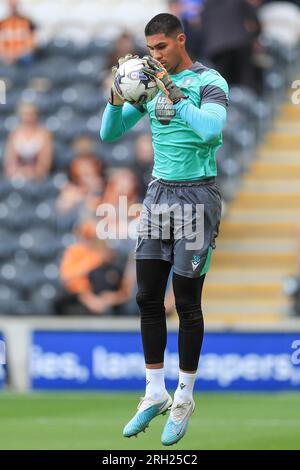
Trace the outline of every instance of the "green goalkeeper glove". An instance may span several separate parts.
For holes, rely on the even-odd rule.
[[[159,61],[150,56],[147,55],[143,57],[144,66],[143,72],[154,78],[156,82],[159,89],[168,96],[169,99],[175,104],[182,100],[187,98],[179,87],[174,84],[167,71],[162,65]]]

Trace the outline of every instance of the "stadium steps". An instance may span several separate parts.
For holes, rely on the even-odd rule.
[[[220,249],[214,256],[213,261],[217,269],[229,269],[233,267],[239,268],[242,276],[244,271],[248,269],[263,269],[267,268],[276,269],[286,269],[290,268],[291,273],[295,272],[297,268],[297,256],[295,252],[284,252],[254,253],[250,251],[238,252],[231,252]]]
[[[278,237],[287,238],[294,237],[295,233],[295,224],[292,222],[280,222],[276,221],[272,222],[254,222],[250,224],[246,222],[239,222],[227,220],[222,221],[222,240],[230,239],[234,238],[240,240],[246,238],[265,238],[269,240],[271,238],[276,238],[281,239]]]
[[[260,324],[269,324],[280,323],[291,311],[290,301],[283,292],[283,282],[286,277],[295,274],[299,267],[297,236],[299,232],[300,218],[300,106],[284,103],[271,131],[257,150],[257,157],[241,181],[240,188],[234,200],[227,207],[226,216],[222,221],[217,242],[217,249],[213,254],[211,270],[208,274],[208,282],[204,285],[203,306],[206,323],[215,323],[234,324],[239,323]]]
[[[300,220],[300,210],[283,210],[279,211],[274,208],[270,208],[267,212],[264,210],[259,211],[258,208],[252,208],[242,209],[237,209],[230,214],[230,221],[255,223],[264,222],[269,222],[271,223],[275,221],[280,222],[290,222],[295,224],[295,231],[296,229],[296,225],[295,221]]]
[[[299,163],[299,150],[293,150],[282,152],[283,151],[278,151],[275,149],[270,149],[269,147],[265,146],[261,146],[258,151],[257,155],[259,159],[259,161],[267,163],[273,162],[276,163],[282,163],[283,161],[286,163]],[[269,175],[265,175],[266,177]]]
[[[255,207],[257,210],[274,209],[285,209],[289,210],[291,209],[295,209],[300,211],[300,186],[299,191],[290,193],[278,193],[280,192],[269,193],[253,192],[243,191],[239,196],[237,200],[232,204],[232,208],[242,208],[246,209]]]
[[[207,298],[214,298],[230,299],[231,297],[243,299],[250,294],[257,299],[262,298],[282,299],[282,286],[280,282],[273,281],[269,282],[267,281],[263,282],[259,280],[250,282],[251,281],[244,280],[232,282],[229,278],[225,283],[224,281],[216,282],[210,281],[205,288],[205,294]]]
[[[281,160],[281,156],[279,161],[273,161],[269,161],[265,160],[255,163],[248,173],[248,178],[256,178],[254,179],[262,178],[267,181],[274,178],[277,179],[287,179],[298,180],[300,176],[300,161],[293,163],[286,160]]]
[[[281,108],[280,112],[276,120],[275,121],[275,127],[281,124],[299,124],[299,105],[295,105],[292,103],[284,103]]]
[[[243,180],[243,189],[248,192],[260,192],[261,194],[272,193],[274,192],[274,180],[258,180],[254,178],[248,178]],[[280,179],[276,180],[276,188],[278,192],[283,193],[289,193],[298,192],[300,183],[300,178],[298,179],[292,179],[294,180],[286,179]],[[299,154],[297,158],[299,161]]]
[[[298,163],[293,163],[285,162],[283,157],[282,161],[280,160],[277,162],[264,160],[255,162],[250,170],[248,174],[251,178],[267,180],[274,180],[274,183],[277,179],[281,180],[283,177],[284,179],[299,180],[300,178],[300,158]],[[300,148],[300,141],[299,143],[299,150]]]
[[[219,242],[218,247],[225,251],[238,252],[243,253],[247,251],[254,253],[264,253],[269,252],[280,251],[286,253],[293,253],[297,248],[297,244],[293,241],[288,238],[276,239],[269,239],[271,240],[260,238],[243,238],[245,239],[223,240]]]
[[[263,324],[265,325],[279,323],[281,319],[281,315],[277,313],[269,313],[269,310],[266,312],[257,311],[257,306],[256,309],[256,315],[252,312],[240,314],[243,310],[243,305],[237,308],[237,312],[233,311],[229,313],[225,312],[222,313],[218,310],[214,311],[210,311],[210,309],[206,307],[207,314],[206,319],[208,318],[210,319],[204,323],[212,325],[215,324],[219,325],[223,324],[227,325],[246,324],[254,325]]]
[[[299,132],[293,132],[293,126],[288,128],[290,130],[282,131],[275,128],[273,131],[268,134],[263,145],[264,150],[268,149],[285,152],[294,151],[298,151],[300,144],[300,136]],[[291,123],[287,123],[287,125]],[[298,111],[299,114],[299,108]]]

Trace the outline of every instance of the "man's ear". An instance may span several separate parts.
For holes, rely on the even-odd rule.
[[[176,40],[177,38],[177,42],[180,44],[178,45],[184,46],[186,42],[186,36],[183,32],[179,34],[178,33]]]

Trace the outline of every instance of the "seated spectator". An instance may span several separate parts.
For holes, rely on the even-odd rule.
[[[32,62],[36,45],[35,38],[35,24],[28,18],[22,16],[18,10],[18,4],[17,0],[9,0],[10,15],[0,21],[0,60],[7,64],[23,63],[24,64]]]
[[[103,195],[96,211],[96,215],[98,221],[96,230],[98,238],[108,240],[111,247],[120,258],[128,257],[128,253],[132,253],[136,244],[137,234],[137,228],[142,205],[138,201],[138,185],[136,176],[130,169],[122,168],[114,169],[110,175]],[[136,303],[132,306],[136,309]]]
[[[9,136],[5,154],[5,160],[4,169],[6,177],[10,179],[19,178],[30,180],[40,181],[48,176],[52,162],[52,136],[48,130],[39,123],[38,112],[36,107],[29,103],[21,103],[18,108],[18,115],[20,119],[20,123],[14,131]]]
[[[90,210],[94,212],[99,202],[99,198],[102,194],[104,185],[103,174],[103,166],[96,155],[93,142],[89,137],[79,137],[74,141],[73,146],[75,157],[70,167],[69,180],[62,189],[57,201],[57,209],[62,215],[78,209],[83,203]]]
[[[143,49],[136,44],[134,36],[131,33],[124,31],[116,40],[113,48],[108,57],[104,73],[101,77],[101,90],[106,100],[110,96],[111,83],[112,79],[111,68],[118,63],[118,59],[124,56],[129,53],[133,55],[137,55],[141,57],[149,52],[145,49]]]
[[[135,231],[140,208],[140,204],[138,204],[138,192],[139,188],[137,179],[134,173],[130,169],[124,168],[119,168],[112,171],[108,178],[106,187],[97,210],[97,216],[101,217],[98,227],[108,227],[109,237],[112,241],[115,240],[115,249],[122,250],[122,244],[126,252],[134,246],[135,240]],[[127,211],[125,212],[119,201],[122,196],[126,198]],[[110,214],[104,209],[104,215],[101,211],[101,206],[105,208],[108,204],[114,209]],[[128,213],[131,207],[134,209],[135,204],[137,210],[130,215]],[[129,230],[132,236],[130,237]]]
[[[133,171],[128,168],[114,168],[111,172],[108,177],[107,183],[103,197],[101,200],[101,203],[111,203],[117,207],[119,198],[121,196],[127,196],[127,201],[128,207],[137,201],[137,197],[138,183],[137,179]]]
[[[134,36],[130,32],[124,31],[116,40],[113,49],[110,54],[108,58],[107,64],[107,68],[110,70],[112,67],[118,63],[118,58],[126,56],[129,52],[133,55],[143,56],[147,52],[146,49],[143,49],[136,44]]]
[[[60,269],[61,279],[65,289],[65,294],[56,302],[56,309],[58,314],[104,314],[119,313],[113,308],[128,302],[131,298],[135,280],[134,275],[133,262],[131,256],[124,258],[114,253],[106,241],[98,239],[96,235],[96,222],[91,219],[86,221],[78,227],[77,232],[79,238],[77,243],[68,247],[63,256]]]

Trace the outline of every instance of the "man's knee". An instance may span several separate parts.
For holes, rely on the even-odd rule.
[[[148,293],[138,291],[136,297],[136,301],[138,305],[141,309],[148,308],[159,305],[163,305],[163,299],[160,299]]]
[[[165,315],[164,299],[156,298],[149,294],[148,293],[138,292],[136,296],[136,301],[139,307],[141,314],[142,320],[151,319],[157,319],[157,317],[161,317]]]
[[[182,300],[180,301],[176,301],[176,310],[177,310],[180,321],[182,323],[189,325],[198,324],[198,323],[203,321],[203,318],[201,306],[200,302],[196,303],[189,302],[187,301]]]

